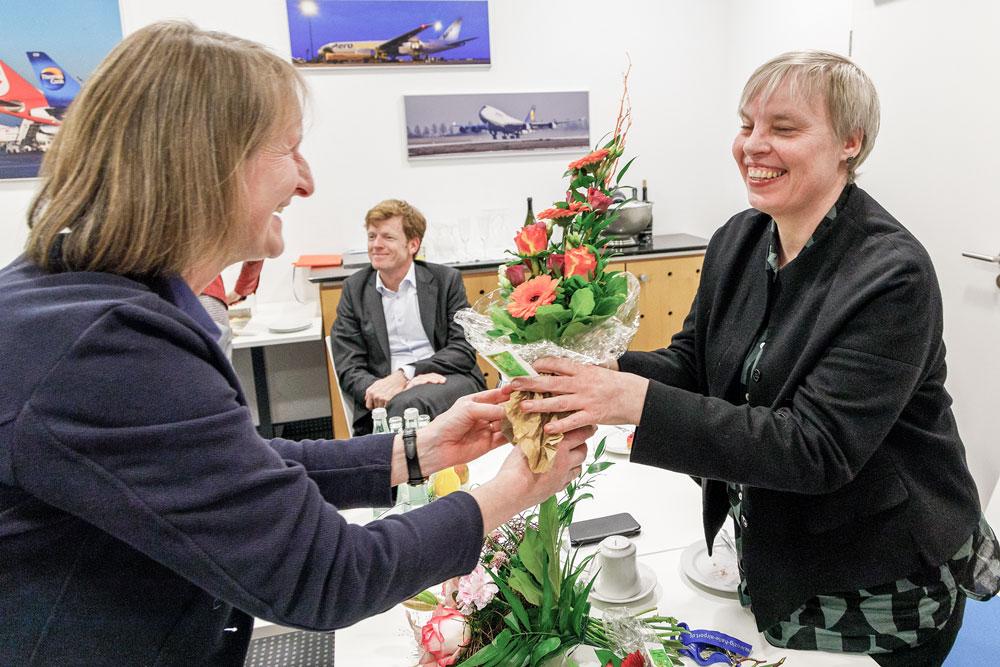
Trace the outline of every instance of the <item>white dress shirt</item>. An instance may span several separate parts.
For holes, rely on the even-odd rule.
[[[412,379],[415,373],[414,363],[433,356],[434,350],[423,327],[419,310],[415,277],[415,264],[411,263],[407,273],[400,283],[397,291],[393,291],[386,287],[382,281],[380,274],[376,273],[376,290],[380,293],[388,334],[392,372],[402,368],[408,379]]]

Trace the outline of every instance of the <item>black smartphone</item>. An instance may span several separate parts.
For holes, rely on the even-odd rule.
[[[621,513],[613,515],[571,523],[569,527],[570,544],[574,547],[598,542],[611,535],[633,536],[641,532],[641,526],[630,513]]]

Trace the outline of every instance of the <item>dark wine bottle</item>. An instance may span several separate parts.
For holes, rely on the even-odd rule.
[[[642,179],[642,201],[644,202],[648,201],[647,192],[647,183],[646,179]]]
[[[536,223],[535,217],[533,212],[532,197],[527,197],[527,212],[524,225],[526,226]]]

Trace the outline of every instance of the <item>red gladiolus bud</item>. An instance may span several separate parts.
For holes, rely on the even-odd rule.
[[[546,266],[549,271],[553,271],[558,273],[562,272],[564,265],[564,254],[554,253],[549,255],[547,259]]]
[[[596,269],[597,265],[597,260],[593,253],[586,247],[581,246],[568,250],[565,254],[563,272],[566,278],[578,275],[587,278],[592,271]]]
[[[547,247],[548,241],[548,234],[545,222],[538,222],[525,226],[519,231],[514,240],[521,255],[530,256],[536,255]]]
[[[506,277],[510,281],[512,286],[516,287],[525,281],[527,274],[527,268],[523,263],[506,267],[505,272]]]

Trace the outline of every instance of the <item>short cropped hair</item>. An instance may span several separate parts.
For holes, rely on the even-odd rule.
[[[831,52],[811,50],[784,53],[761,65],[751,76],[744,87],[738,110],[739,114],[756,98],[766,99],[787,80],[792,94],[807,98],[819,94],[823,95],[834,131],[839,139],[846,140],[853,131],[861,129],[863,135],[860,150],[856,157],[848,162],[848,181],[854,183],[857,168],[863,163],[873,148],[880,124],[880,108],[878,95],[873,83],[863,70],[846,57]]]
[[[396,199],[387,199],[377,204],[366,213],[365,220],[365,228],[392,218],[398,216],[402,217],[402,228],[407,240],[415,239],[422,240],[426,230],[426,220],[420,211],[405,201]]]
[[[163,21],[144,27],[125,39],[105,58],[70,107],[41,167],[41,186],[29,209],[27,253],[32,260],[50,270],[62,265],[72,270],[102,271],[124,275],[177,275],[205,260],[226,257],[235,245],[249,214],[244,169],[248,158],[292,123],[300,122],[306,86],[293,66],[258,43],[217,32],[201,30],[185,21]],[[51,256],[57,238],[66,230],[59,259]]]

